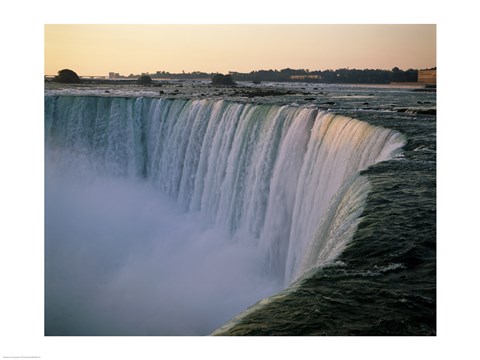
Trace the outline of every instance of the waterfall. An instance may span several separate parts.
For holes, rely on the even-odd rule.
[[[45,96],[45,131],[46,157],[65,166],[75,167],[88,166],[100,174],[145,180],[162,193],[175,200],[184,212],[198,212],[206,216],[211,224],[225,227],[234,239],[245,233],[262,259],[265,273],[275,276],[287,285],[309,269],[333,261],[353,235],[368,189],[368,181],[357,173],[373,164],[391,158],[400,152],[406,140],[399,133],[315,108],[233,102],[224,100],[193,100],[177,99],[63,96]],[[62,149],[82,160],[75,164],[59,155],[56,149]]]

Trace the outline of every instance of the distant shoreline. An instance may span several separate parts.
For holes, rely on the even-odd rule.
[[[233,82],[239,82],[259,84],[264,82],[281,83],[330,84],[362,85],[369,84],[373,85],[422,84],[436,83],[436,68],[416,70],[411,68],[405,71],[395,66],[392,70],[370,69],[353,69],[345,68],[334,70],[319,70],[311,71],[303,69],[261,70],[244,73],[231,71],[227,74],[202,72],[198,71],[187,73],[173,73],[162,71],[154,73],[131,74],[127,76],[117,73],[111,72],[107,75],[86,75],[78,76],[74,71],[67,69],[60,70],[74,72],[76,79],[80,78],[83,82],[95,84],[132,84],[143,78],[147,78],[149,83],[154,83],[188,81],[214,81],[215,83],[229,85]],[[44,75],[45,81],[55,80],[58,76],[50,75]],[[228,78],[228,82],[223,83],[223,77]]]
[[[433,92],[436,87],[436,84],[413,82],[403,82],[379,83],[340,83],[318,82],[290,81],[262,81],[261,84],[267,85],[278,84],[282,84],[286,85],[291,84],[304,84],[320,86],[336,85],[341,86],[343,85],[348,86],[382,87],[409,87],[421,89],[428,89]],[[58,84],[59,86],[86,85],[137,85],[137,79],[103,79],[81,78],[81,82],[76,84],[67,84],[54,81],[53,78],[45,78],[45,84]],[[161,79],[154,78],[156,79],[152,79],[152,83],[148,85],[141,85],[139,86],[154,87],[159,87],[170,84],[187,83],[193,84],[198,83],[203,85],[206,83],[210,83],[211,79],[207,78],[189,79],[163,78]],[[241,87],[242,84],[251,84],[251,81],[237,81],[237,87]]]

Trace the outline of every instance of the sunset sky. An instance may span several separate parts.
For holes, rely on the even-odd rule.
[[[396,66],[403,70],[436,67],[436,25],[430,25],[50,25],[45,26],[45,61],[44,70],[46,75],[55,75],[60,69],[69,68],[81,75],[108,75],[109,71],[125,75],[159,71],[178,72],[189,72],[196,71],[225,73],[229,71],[248,72],[254,70],[287,68],[317,70],[348,68],[390,69]]]

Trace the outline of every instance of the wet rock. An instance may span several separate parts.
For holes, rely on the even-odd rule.
[[[432,115],[436,115],[436,109],[421,109],[416,111],[417,114]]]

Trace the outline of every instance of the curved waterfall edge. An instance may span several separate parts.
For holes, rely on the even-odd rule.
[[[303,282],[314,274],[321,268],[343,266],[342,262],[336,263],[337,258],[351,241],[361,220],[361,214],[363,213],[371,186],[367,176],[356,174],[346,182],[332,200],[329,209],[316,228],[313,240],[303,260],[301,272],[278,293],[269,297],[262,299],[245,310],[214,331],[211,335],[216,336],[227,335],[229,331],[242,322],[243,319],[276,301],[284,299],[301,288]],[[344,216],[341,221],[334,221],[337,216]],[[355,197],[354,208],[349,208]],[[323,244],[324,248],[316,252]]]

